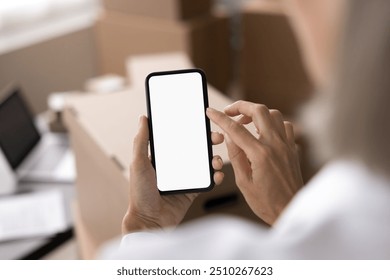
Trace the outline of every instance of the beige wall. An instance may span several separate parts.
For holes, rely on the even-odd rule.
[[[2,88],[11,81],[16,81],[22,86],[25,94],[31,106],[36,113],[40,112],[46,109],[46,99],[49,93],[56,91],[65,91],[82,89],[83,84],[86,79],[97,74],[96,63],[96,55],[92,28],[88,28],[82,30],[11,52],[0,55],[0,88]]]

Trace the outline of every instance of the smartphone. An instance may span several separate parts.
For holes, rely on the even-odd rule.
[[[185,192],[198,192],[211,190],[214,185],[212,162],[212,149],[210,123],[206,115],[206,109],[208,105],[208,98],[206,77],[203,71],[199,69],[188,69],[173,71],[155,72],[148,75],[146,79],[146,98],[149,126],[151,160],[156,172],[157,186],[161,194],[165,194]]]

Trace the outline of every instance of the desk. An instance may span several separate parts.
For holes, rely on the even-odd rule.
[[[74,198],[74,189],[72,184],[51,184],[44,183],[40,184],[34,183],[23,183],[18,186],[18,190],[21,192],[33,191],[58,190],[63,193],[67,227],[65,231],[50,236],[31,238],[16,240],[12,241],[0,242],[0,259],[4,260],[19,259],[39,259],[47,254],[68,240],[73,236],[73,219],[70,206]]]

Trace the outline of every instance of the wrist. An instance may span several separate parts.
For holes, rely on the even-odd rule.
[[[162,226],[157,222],[141,214],[132,212],[133,211],[128,210],[125,215],[122,221],[122,234],[126,234],[134,232],[146,231],[157,230],[162,230]]]

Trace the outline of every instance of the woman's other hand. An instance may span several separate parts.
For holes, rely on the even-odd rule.
[[[266,106],[244,101],[238,101],[225,108],[225,113],[209,108],[207,112],[208,117],[225,132],[225,140],[232,166],[234,170],[237,185],[243,194],[248,204],[257,216],[272,225],[284,208],[303,184],[292,124],[284,121],[281,113],[276,110],[269,110]],[[252,121],[258,133],[257,137],[253,136],[243,125],[251,123]],[[238,116],[237,121],[229,118]]]

